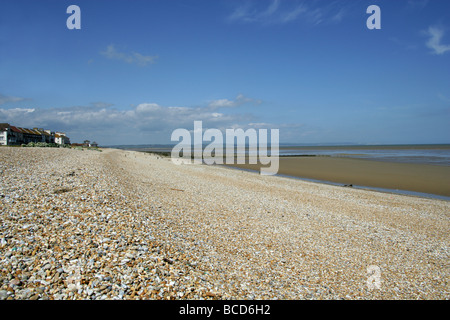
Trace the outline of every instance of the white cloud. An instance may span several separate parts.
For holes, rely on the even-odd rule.
[[[236,105],[235,101],[231,101],[227,99],[221,99],[219,100],[215,100],[209,103],[209,105],[211,108],[215,108],[226,107],[226,108],[233,107]]]
[[[87,106],[76,106],[61,108],[35,108],[31,109],[21,108],[0,108],[0,119],[13,125],[29,128],[38,127],[59,131],[66,132],[73,142],[79,142],[85,139],[94,140],[103,145],[114,144],[139,144],[166,143],[170,142],[171,132],[177,128],[192,128],[194,121],[201,120],[205,129],[209,127],[223,130],[235,124],[246,123],[256,120],[254,115],[248,114],[225,114],[219,110],[241,105],[245,103],[259,103],[259,100],[251,99],[240,94],[233,100],[222,99],[213,101],[205,106],[197,107],[162,106],[155,103],[143,103],[125,110],[121,110],[113,107],[109,103],[100,102],[92,103]]]
[[[138,113],[147,113],[156,112],[161,110],[161,107],[158,105],[154,103],[145,103],[137,106],[135,110]]]
[[[32,113],[36,110],[33,108],[10,108],[12,109],[7,109],[10,114],[23,114]],[[0,113],[2,110],[4,109],[0,109]]]
[[[430,26],[427,31],[423,32],[428,36],[429,36],[429,40],[427,41],[426,46],[431,49],[433,54],[441,55],[445,53],[450,51],[450,45],[446,45],[441,43],[442,38],[444,34],[444,33],[443,29],[436,27],[432,27]]]
[[[101,54],[109,59],[115,60],[119,60],[132,64],[136,64],[139,66],[145,66],[148,64],[153,64],[158,57],[156,56],[146,56],[139,53],[134,52],[132,53],[125,53],[117,51],[114,45],[112,44],[107,47],[105,51],[101,52]]]
[[[211,101],[208,105],[210,109],[225,108],[233,108],[242,105],[246,103],[260,104],[262,102],[259,100],[257,100],[246,97],[242,94],[240,94],[233,100],[223,99],[215,100]]]
[[[273,124],[263,122],[257,123],[251,123],[253,122],[249,123],[248,122],[248,126],[252,128],[259,129],[265,129],[273,127]]]

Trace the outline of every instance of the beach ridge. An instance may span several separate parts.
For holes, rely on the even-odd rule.
[[[448,299],[449,217],[450,202],[346,188],[274,176],[261,176],[253,173],[214,166],[173,164],[170,159],[146,153],[104,148],[102,152],[67,149],[11,148],[0,148],[1,208],[0,298],[5,299]],[[380,271],[379,287],[370,286],[372,265]]]

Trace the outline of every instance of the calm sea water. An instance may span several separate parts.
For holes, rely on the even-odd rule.
[[[309,146],[281,145],[279,151],[280,156],[317,156],[338,157],[357,158],[371,160],[396,162],[430,164],[437,165],[450,166],[450,145],[407,145],[353,146]],[[113,146],[117,148],[130,150],[156,152],[165,152],[170,153],[173,146],[169,145],[142,145],[140,146]],[[246,154],[256,152],[255,150],[246,150]]]
[[[450,166],[450,145],[423,145],[419,146],[392,146],[348,147],[344,146],[340,147],[319,147],[315,148],[305,147],[280,147],[280,156],[319,156],[342,157],[358,158],[371,160],[395,162],[414,163],[428,164]]]

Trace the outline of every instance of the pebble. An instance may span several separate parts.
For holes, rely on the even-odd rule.
[[[0,300],[6,300],[8,297],[8,291],[4,290],[0,290]]]
[[[450,202],[395,195],[388,200],[385,194],[350,188],[342,188],[280,177],[268,177],[226,168],[197,165],[176,166],[169,159],[139,152],[105,149],[101,152],[70,149],[0,147],[0,154],[0,299],[39,299],[43,300],[90,299],[391,299],[448,299],[449,222]],[[381,273],[381,289],[369,290],[367,268],[372,265],[378,266]]]
[[[19,286],[21,283],[21,281],[17,279],[14,279],[9,282],[10,286]]]

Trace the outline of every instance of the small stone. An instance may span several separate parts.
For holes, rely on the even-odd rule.
[[[108,286],[107,285],[104,285],[100,286],[99,290],[100,292],[104,291],[108,289]]]
[[[4,290],[0,290],[0,300],[5,300],[7,299],[9,295],[8,296],[8,291]]]
[[[29,299],[32,294],[31,290],[27,288],[27,289],[20,290],[20,291],[16,293],[16,296],[20,299]]]
[[[13,279],[8,283],[12,286],[19,286],[21,283],[21,281],[17,279]]]
[[[68,284],[67,288],[69,292],[74,292],[78,291],[78,286],[75,284],[72,283]]]
[[[21,276],[21,280],[24,282],[26,282],[29,278],[30,277],[26,274],[22,274]]]

